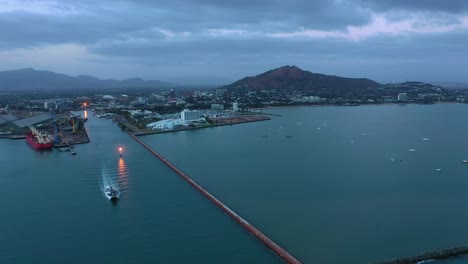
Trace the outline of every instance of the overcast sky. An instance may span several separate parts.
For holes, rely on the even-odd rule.
[[[16,69],[30,67],[73,75],[86,74],[102,78],[123,79],[133,77],[139,77],[183,84],[226,84],[246,76],[257,75],[267,70],[286,65],[294,65],[312,72],[352,77],[366,77],[381,82],[396,82],[408,80],[468,82],[468,0],[458,0],[237,0],[233,1],[209,0],[188,1],[176,0],[72,0],[41,1],[27,0],[0,0],[0,70]]]

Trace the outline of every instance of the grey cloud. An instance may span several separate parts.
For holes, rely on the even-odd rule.
[[[0,13],[0,49],[6,50],[21,47],[34,47],[39,45],[73,43],[81,44],[96,57],[86,59],[98,69],[104,65],[108,72],[116,65],[126,70],[133,67],[139,71],[134,74],[150,79],[155,72],[158,79],[174,82],[189,82],[194,80],[200,83],[224,83],[220,80],[233,81],[246,75],[253,75],[272,68],[292,63],[311,71],[348,76],[375,78],[379,81],[392,81],[406,75],[423,77],[427,75],[443,78],[468,71],[466,62],[460,58],[468,58],[466,31],[445,33],[392,36],[376,36],[357,42],[335,38],[272,38],[260,33],[234,36],[210,36],[208,29],[233,29],[264,33],[291,32],[304,28],[319,30],[342,30],[350,25],[360,26],[368,23],[373,12],[384,12],[391,21],[405,19],[409,13],[416,11],[431,19],[441,20],[440,24],[457,22],[458,17],[456,13],[467,9],[463,1],[406,1],[386,0],[382,1],[364,0],[345,1],[257,0],[222,1],[209,0],[193,1],[172,0],[150,1],[94,1],[62,1],[76,7],[77,13],[69,15],[49,15],[20,12]],[[177,35],[170,37],[159,30],[166,30]],[[185,31],[191,32],[186,36],[176,34]],[[438,70],[442,66],[451,71]],[[122,74],[116,71],[114,78]]]
[[[464,12],[468,10],[468,1],[464,0],[357,0],[365,6],[381,11],[396,9],[414,11],[414,10],[421,11],[436,11],[453,13],[457,13]]]
[[[370,13],[361,9],[351,2],[341,1],[340,2],[334,1],[280,0],[257,0],[223,1],[209,0],[187,1],[180,0],[146,1],[133,0],[135,1],[128,1],[137,4],[145,4],[153,8],[164,10],[175,10],[191,17],[197,25],[201,20],[204,25],[208,19],[210,27],[227,27],[247,25],[277,25],[281,24],[290,28],[305,27],[309,27],[319,29],[336,29],[343,28],[348,25],[361,25],[370,21]]]
[[[424,35],[417,37],[385,37],[369,39],[366,43],[350,43],[344,40],[330,39],[313,40],[301,39],[292,40],[262,39],[251,38],[247,41],[234,38],[212,39],[200,39],[190,42],[151,42],[146,44],[130,45],[115,45],[102,43],[92,48],[94,52],[107,55],[121,61],[144,64],[158,72],[163,72],[167,79],[173,78],[177,79],[181,78],[179,73],[184,72],[185,77],[189,79],[199,78],[208,83],[214,79],[232,81],[247,75],[254,75],[268,69],[288,64],[295,64],[311,71],[337,75],[373,78],[380,82],[402,81],[406,78],[424,80],[436,80],[461,79],[468,68],[468,62],[464,62],[459,59],[468,57],[468,51],[465,47],[468,40],[468,35],[461,33],[444,34],[445,37]],[[177,73],[178,77],[172,76],[168,69],[179,69]]]
[[[342,29],[349,25],[359,25],[367,23],[371,17],[370,13],[350,4],[338,4],[332,1],[311,2],[298,0],[290,1],[220,1],[182,1],[178,0],[170,1],[106,1],[94,2],[84,0],[80,1],[62,1],[63,5],[56,8],[73,9],[78,13],[64,16],[28,13],[19,11],[7,13],[0,13],[0,30],[3,34],[0,44],[0,48],[21,47],[27,47],[39,44],[72,43],[92,44],[107,39],[121,40],[123,38],[145,37],[154,39],[158,32],[151,29],[158,28],[177,32],[188,31],[197,34],[209,29],[238,29],[252,31],[264,31],[275,32],[299,30],[301,28],[326,29]]]

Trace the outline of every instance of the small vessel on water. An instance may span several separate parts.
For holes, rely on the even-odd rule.
[[[75,151],[71,151],[71,155],[76,155],[77,153]]]
[[[415,149],[409,149],[410,152],[415,152],[417,150]]]
[[[39,131],[35,128],[33,126],[29,126],[29,127],[31,131],[26,133],[26,137],[25,138],[27,143],[31,146],[36,149],[49,149],[53,147],[53,141],[49,134],[45,132]]]
[[[462,160],[462,163],[468,163],[468,160]]]
[[[107,186],[105,189],[105,193],[106,197],[110,200],[117,200],[119,197],[119,191],[111,186]]]

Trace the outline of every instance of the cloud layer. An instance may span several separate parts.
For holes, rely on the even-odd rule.
[[[294,64],[311,71],[339,75],[372,78],[382,82],[399,81],[407,79],[430,81],[445,80],[468,81],[463,74],[468,68],[467,56],[468,32],[468,5],[466,1],[443,1],[351,0],[317,1],[295,0],[288,1],[272,0],[254,0],[226,1],[206,0],[192,1],[172,0],[148,1],[140,0],[116,1],[112,0],[92,1],[85,0],[67,1],[6,0],[0,3],[0,70],[27,67],[34,67],[72,74],[89,74],[104,78],[124,78],[138,76],[148,79],[154,79],[191,84],[220,84],[229,82],[246,75],[253,75],[272,68],[288,64]]]

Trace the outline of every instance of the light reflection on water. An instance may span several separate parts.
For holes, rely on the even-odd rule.
[[[125,162],[123,158],[119,158],[117,172],[118,179],[118,183],[121,189],[123,190],[127,189],[128,183],[128,178],[127,167]]]

